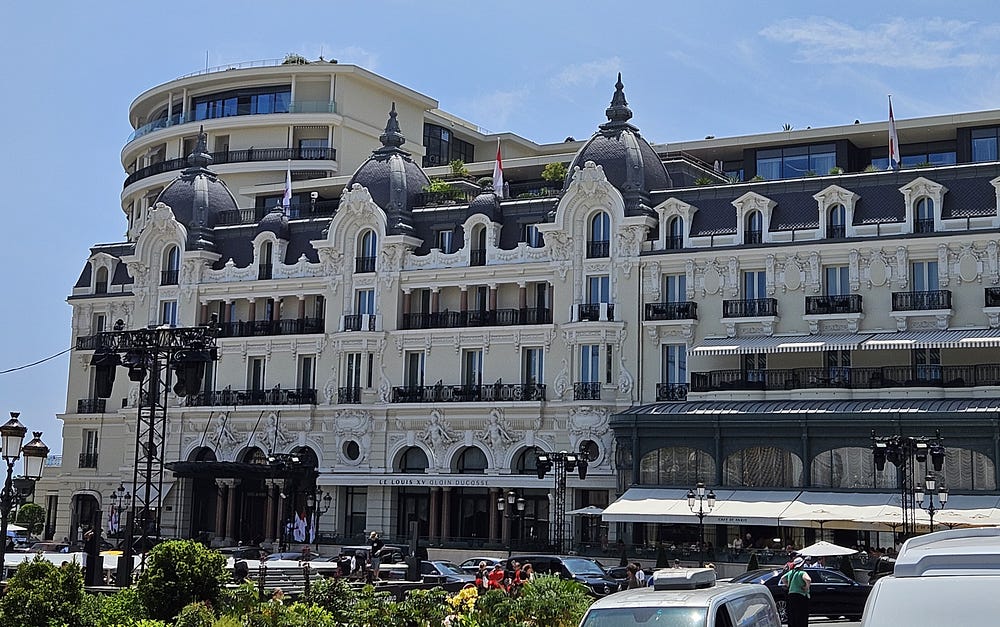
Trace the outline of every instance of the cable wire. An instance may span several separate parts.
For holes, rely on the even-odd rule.
[[[0,375],[6,374],[35,366],[44,363],[62,355],[72,350],[72,346],[60,352],[32,363],[0,371]]]

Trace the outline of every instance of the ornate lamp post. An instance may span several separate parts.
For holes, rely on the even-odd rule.
[[[944,509],[949,497],[948,490],[943,484],[938,487],[934,476],[928,473],[925,477],[924,485],[917,484],[914,489],[914,501],[920,508],[928,512],[930,531],[934,532],[934,514],[938,511]],[[940,506],[935,507],[934,502],[934,495],[936,489]],[[924,505],[925,493],[929,504]]]
[[[10,412],[11,419],[0,428],[0,451],[6,464],[6,475],[3,489],[0,493],[0,578],[2,578],[8,526],[10,514],[16,499],[30,494],[34,487],[34,482],[41,478],[49,448],[40,440],[42,432],[33,432],[33,439],[22,446],[23,439],[27,433],[27,428],[18,420],[19,412]],[[24,481],[18,478],[19,487],[15,488],[13,474],[15,463],[24,455]]]
[[[109,531],[120,537],[123,530],[123,518],[130,506],[131,502],[131,494],[126,491],[124,484],[121,481],[119,487],[109,495],[110,505],[110,509],[112,516]]]
[[[497,500],[497,510],[503,514],[507,527],[507,542],[508,560],[512,554],[512,542],[513,520],[522,520],[526,504],[525,499],[517,494],[514,490],[509,490],[505,497],[502,497]]]
[[[699,521],[699,566],[704,567],[704,518],[715,506],[716,497],[713,490],[708,490],[706,495],[706,488],[703,482],[698,482],[695,488],[689,490],[687,497],[689,507],[693,513],[697,514]],[[697,501],[697,510],[694,508]]]

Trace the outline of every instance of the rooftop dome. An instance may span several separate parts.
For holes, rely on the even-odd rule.
[[[565,186],[568,187],[575,167],[582,167],[589,160],[601,166],[610,183],[621,192],[625,200],[626,213],[634,214],[650,207],[649,192],[672,187],[671,180],[657,154],[629,121],[633,115],[625,98],[621,76],[619,72],[615,93],[606,112],[609,121],[601,125],[596,133],[580,150],[571,162]]]
[[[491,221],[496,222],[501,219],[500,204],[499,200],[492,188],[484,188],[469,205],[467,214],[470,216],[478,214],[482,214],[488,217]]]
[[[411,210],[415,203],[416,197],[430,182],[423,170],[411,159],[409,153],[400,148],[406,142],[397,120],[397,114],[393,103],[384,132],[380,137],[382,147],[374,151],[371,157],[360,166],[348,184],[348,190],[355,182],[368,189],[374,202],[385,211],[387,218],[386,233],[391,235],[412,233],[413,229]]]
[[[281,206],[276,206],[260,220],[256,229],[255,237],[264,232],[272,232],[276,237],[287,241],[289,238],[289,221],[288,217]]]
[[[207,136],[202,128],[199,134],[197,143],[193,151],[187,158],[189,167],[183,170],[178,177],[161,191],[155,202],[162,202],[170,207],[176,219],[188,228],[188,240],[186,246],[188,250],[214,250],[215,246],[212,230],[219,212],[239,210],[236,199],[223,181],[213,172],[206,168],[212,163],[212,157],[207,151]]]

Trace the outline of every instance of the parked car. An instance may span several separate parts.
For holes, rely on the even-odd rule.
[[[852,620],[859,620],[872,587],[858,582],[851,579],[838,570],[820,567],[808,567],[804,569],[811,579],[809,609],[809,616],[823,616],[833,618],[846,617]],[[750,583],[764,585],[771,592],[783,621],[786,621],[786,607],[787,587],[779,586],[779,581],[783,571],[779,569],[757,569],[733,578],[731,583]]]
[[[872,589],[863,613],[861,627],[883,627],[899,625],[910,627],[937,627],[945,624],[962,625],[989,624],[1000,611],[1000,597],[995,593],[1000,587],[1000,527],[943,530],[913,538],[905,542],[896,558],[893,574],[879,579]]]
[[[436,560],[432,561],[421,561],[419,570],[422,578],[429,583],[469,583],[475,581],[475,575],[464,572],[459,566],[451,562],[442,560]]]
[[[46,553],[69,553],[69,544],[60,542],[36,542],[31,544],[28,550],[33,553],[41,552]]]
[[[266,557],[266,561],[311,561],[317,559],[320,555],[311,551],[307,554],[306,554],[301,551],[288,551],[284,552],[279,552],[270,554]],[[243,558],[246,559],[256,559],[254,558]]]
[[[587,586],[592,595],[599,597],[607,595],[618,591],[620,587],[618,582],[606,573],[598,561],[589,558],[576,556],[531,555],[516,555],[505,561],[504,566],[509,569],[514,561],[520,564],[531,563],[536,574],[553,574],[566,579],[573,579]]]
[[[480,563],[485,563],[486,567],[491,569],[494,565],[503,561],[502,559],[491,557],[475,557],[464,560],[457,566],[464,572],[473,575],[477,575]]]
[[[649,627],[655,624],[680,627],[715,627],[728,626],[751,627],[780,627],[780,619],[775,602],[763,585],[716,583],[714,569],[691,568],[687,569],[660,569],[653,574],[653,586],[625,591],[599,599],[590,607],[580,623],[580,627]]]
[[[235,560],[258,560],[265,559],[268,554],[265,550],[257,546],[238,546],[234,547],[224,547],[215,549],[220,553]]]

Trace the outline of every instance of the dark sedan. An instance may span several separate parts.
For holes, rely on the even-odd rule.
[[[862,584],[851,579],[838,570],[823,568],[805,568],[811,579],[809,609],[809,616],[823,616],[832,618],[845,617],[859,621],[871,589],[870,585]],[[748,572],[732,579],[732,583],[755,583],[765,585],[772,594],[784,622],[786,618],[786,602],[787,588],[779,585],[782,569],[761,569]]]

